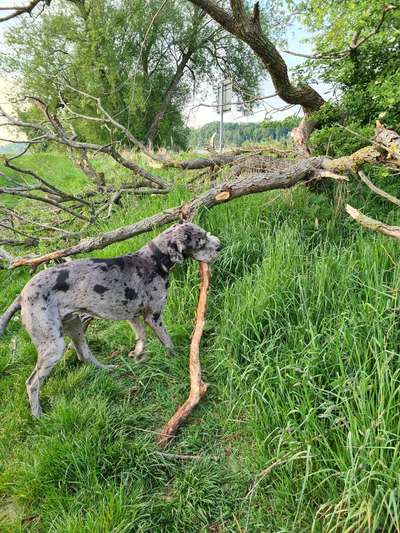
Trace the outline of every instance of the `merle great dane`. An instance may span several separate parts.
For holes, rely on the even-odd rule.
[[[163,324],[162,313],[167,295],[169,272],[174,265],[190,257],[199,261],[210,262],[215,258],[221,247],[219,239],[209,234],[197,225],[185,222],[172,226],[135,253],[111,259],[92,259],[73,261],[41,271],[32,278],[0,319],[0,336],[15,312],[21,309],[22,322],[30,336],[38,352],[37,363],[26,384],[33,417],[39,417],[42,413],[39,401],[39,387],[63,355],[65,347],[64,335],[70,337],[76,350],[78,359],[104,369],[114,367],[100,363],[91,352],[85,339],[83,326],[79,315],[83,313],[103,319],[114,320],[128,320],[136,336],[135,349],[128,354],[139,360],[144,350],[145,330],[141,317],[149,325],[161,342],[169,351],[173,351],[173,344]]]

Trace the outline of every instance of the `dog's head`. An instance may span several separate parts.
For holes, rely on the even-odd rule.
[[[208,263],[214,260],[221,248],[220,240],[216,237],[208,233],[200,227],[194,224],[187,222],[177,224],[168,230],[168,252],[172,261],[175,263],[179,262],[188,257]]]

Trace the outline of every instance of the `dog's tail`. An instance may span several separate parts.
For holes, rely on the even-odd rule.
[[[8,308],[4,314],[0,317],[0,336],[3,334],[8,324],[8,323],[12,317],[17,311],[21,309],[21,295],[19,295]]]

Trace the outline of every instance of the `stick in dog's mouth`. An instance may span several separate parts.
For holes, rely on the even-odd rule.
[[[192,335],[189,358],[190,386],[190,391],[188,399],[181,405],[173,416],[160,432],[160,436],[157,440],[160,447],[166,447],[179,428],[206,393],[208,385],[202,381],[201,368],[199,355],[201,338],[204,330],[207,297],[210,281],[210,275],[207,262],[199,262],[200,286],[199,297],[197,306],[195,327]]]

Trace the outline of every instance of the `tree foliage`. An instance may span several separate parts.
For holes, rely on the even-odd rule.
[[[287,139],[291,130],[299,124],[300,118],[290,116],[282,120],[266,121],[259,123],[252,122],[246,123],[240,123],[226,122],[224,125],[224,140],[227,145],[241,146],[245,143],[253,143],[257,144],[270,140],[283,140]],[[211,137],[215,134],[219,132],[219,122],[214,121],[195,129],[191,129],[190,134],[190,146],[197,148],[208,146]]]
[[[189,56],[171,96],[157,131],[156,143],[180,148],[185,145],[187,136],[182,117],[182,111],[193,90],[204,82],[212,83],[223,75],[233,78],[235,90],[243,98],[254,95],[257,89],[261,71],[256,59],[244,54],[245,45],[224,32],[199,9],[186,2],[175,0],[161,3],[157,0],[123,0],[117,3],[110,0],[60,0],[52,3],[50,8],[34,20],[24,18],[6,33],[6,41],[13,53],[4,55],[1,61],[2,67],[18,77],[23,93],[41,95],[55,107],[60,106],[60,96],[73,108],[83,114],[96,116],[97,111],[94,102],[73,90],[75,88],[101,98],[103,105],[140,139],[145,139],[154,117],[164,103],[184,57]],[[119,139],[120,132],[98,127],[99,123],[76,119],[73,124],[78,135],[99,142]]]
[[[298,75],[303,79],[309,80],[317,77],[333,86],[334,97],[313,116],[320,121],[321,128],[313,134],[312,141],[315,151],[324,152],[328,149],[331,155],[339,155],[350,152],[368,142],[374,123],[378,119],[393,129],[398,129],[400,125],[400,7],[380,0],[375,1],[359,0],[329,1],[313,0],[309,2],[292,2],[305,14],[303,19],[310,32],[316,58],[308,59],[298,70]],[[344,126],[359,133],[349,143],[349,131],[342,128]]]

